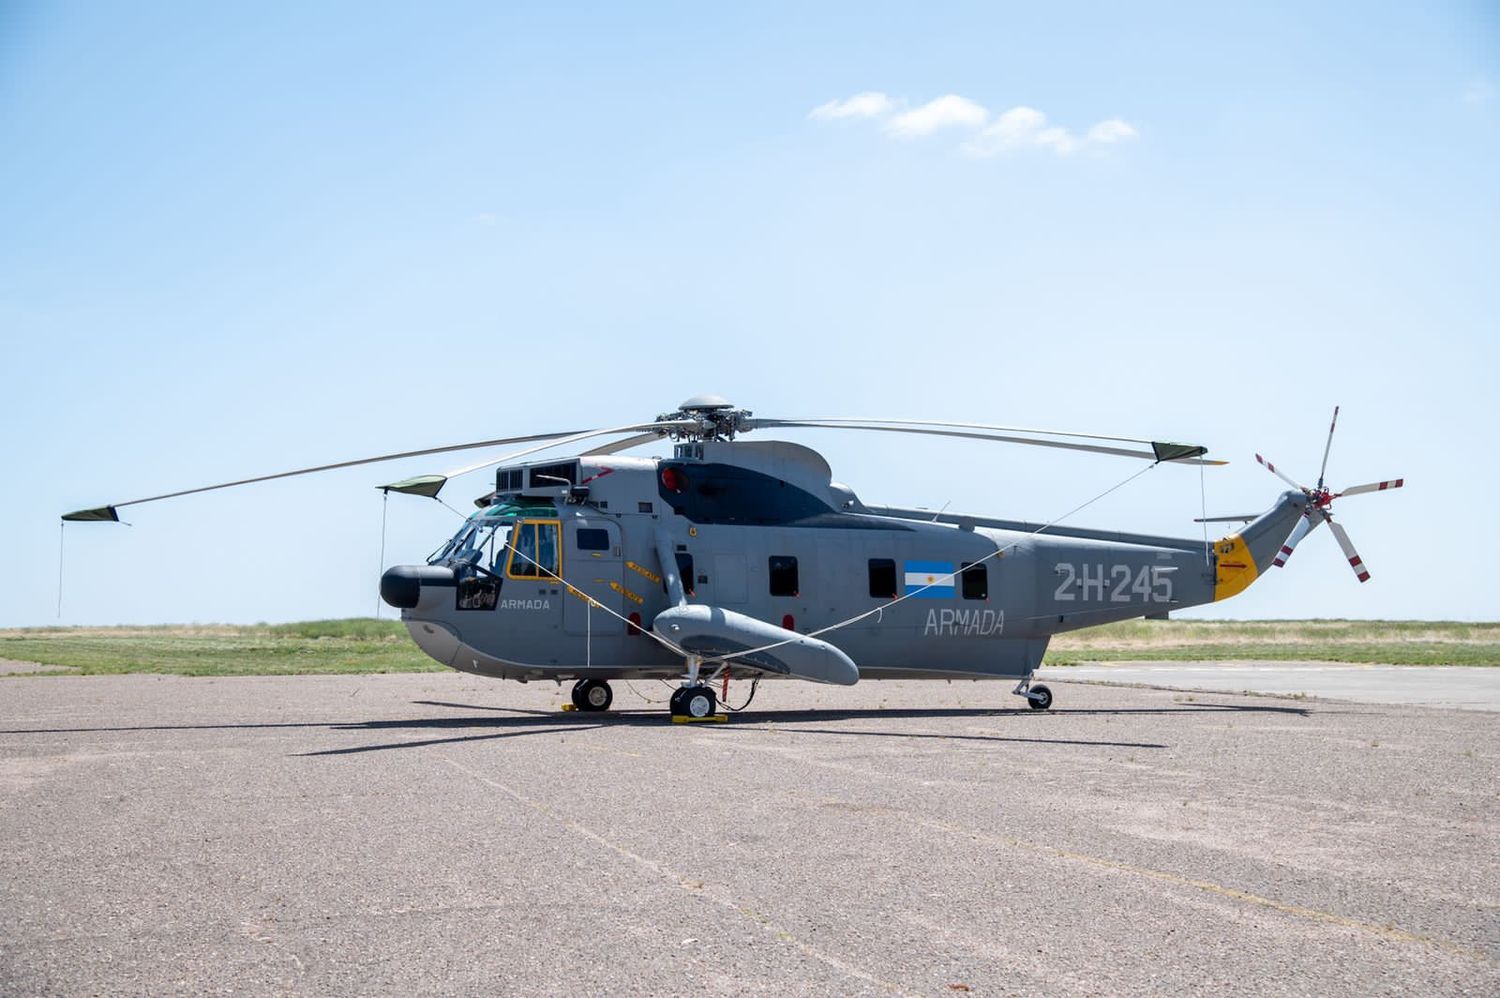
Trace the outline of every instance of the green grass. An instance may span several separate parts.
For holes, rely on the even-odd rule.
[[[159,673],[198,676],[330,674],[443,671],[442,667],[419,651],[400,622],[364,618],[234,627],[230,625],[0,630],[0,658],[69,668],[69,674]],[[1046,659],[1051,666],[1110,660],[1215,661],[1258,659],[1430,665],[1500,666],[1500,623],[1388,622],[1323,620],[1230,622],[1178,621],[1128,621],[1061,635],[1053,640]]]
[[[231,626],[225,625],[118,628],[57,628],[0,630],[0,658],[71,667],[73,674],[155,673],[202,676],[325,674],[441,671],[445,668],[419,651],[400,622],[361,618],[276,625]]]
[[[1299,660],[1406,665],[1500,666],[1500,623],[1320,620],[1274,621],[1155,621],[1133,620],[1061,635],[1053,639],[1046,657],[1047,664],[1066,665],[1087,661],[1150,660]]]

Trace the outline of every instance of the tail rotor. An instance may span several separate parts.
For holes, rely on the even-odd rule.
[[[1331,509],[1334,500],[1343,497],[1400,488],[1404,485],[1404,479],[1386,480],[1334,491],[1326,487],[1325,480],[1328,459],[1340,408],[1335,406],[1316,487],[1309,488],[1294,480],[1261,455],[1256,455],[1256,460],[1274,474],[1306,495],[1310,501],[1302,517],[1274,559],[1273,565],[1283,567],[1299,543],[1320,524],[1326,522],[1361,584],[1370,580],[1370,575],[1343,526],[1334,521]]]

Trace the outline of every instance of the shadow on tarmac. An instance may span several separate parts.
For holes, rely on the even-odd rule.
[[[597,715],[423,700],[413,705],[492,712],[482,716],[423,717],[342,723],[308,722],[223,723],[0,730],[4,735],[239,730],[317,729],[332,732],[399,731],[437,733],[482,729],[478,733],[428,738],[299,753],[295,757],[337,756],[395,749],[406,749],[552,733],[557,734],[617,726],[659,727],[670,722],[660,709],[615,711]],[[1022,708],[937,708],[764,710],[735,713],[732,723],[703,725],[700,730],[727,736],[751,730],[763,731],[768,724],[790,734],[921,739],[1165,750],[1166,744],[1027,736],[817,727],[800,727],[807,724],[878,719],[882,721],[1001,718],[1036,723],[1046,718],[1076,715],[1192,715],[1232,713],[1264,713],[1304,717],[1316,712],[1300,706],[1195,702],[1163,707],[1097,709],[1057,708],[1044,712]]]

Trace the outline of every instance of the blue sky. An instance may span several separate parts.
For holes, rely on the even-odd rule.
[[[1329,471],[1335,485],[1405,475],[1407,489],[1338,505],[1375,578],[1358,586],[1325,530],[1311,536],[1292,563],[1212,615],[1497,618],[1483,537],[1494,502],[1500,198],[1500,17],[1490,5],[1260,5],[1247,10],[1101,5],[773,5],[734,11],[687,5],[259,5],[9,4],[0,6],[0,440],[7,470],[0,496],[0,626],[56,622],[58,512],[251,474],[445,442],[650,418],[697,391],[715,391],[765,415],[876,415],[945,418],[1199,440],[1233,464],[1206,475],[1210,513],[1264,509],[1280,490],[1254,452],[1313,478],[1332,405],[1345,407]],[[462,457],[356,470],[137,508],[130,528],[76,524],[66,534],[64,623],[286,620],[373,612],[384,480],[462,465]],[[1123,461],[980,446],[803,434],[865,499],[1047,520],[1136,470]],[[1197,471],[1162,467],[1082,514],[1076,522],[1196,536]],[[455,523],[436,503],[392,499],[386,561],[420,560]],[[813,112],[863,93],[874,117]],[[450,486],[454,502],[485,490],[478,475]]]

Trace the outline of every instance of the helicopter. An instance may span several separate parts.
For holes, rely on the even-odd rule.
[[[122,507],[252,483],[383,461],[519,444],[532,446],[442,475],[422,475],[378,487],[385,491],[436,499],[450,478],[493,467],[495,481],[457,531],[422,564],[390,567],[378,586],[424,654],[457,671],[516,681],[572,681],[571,708],[592,713],[611,708],[614,682],[653,678],[676,684],[667,705],[673,721],[723,719],[730,679],[750,680],[789,679],[844,686],[875,679],[1005,680],[1036,711],[1053,706],[1051,689],[1032,680],[1053,635],[1129,618],[1163,619],[1174,611],[1231,598],[1286,560],[1311,531],[1327,523],[1361,583],[1371,576],[1330,508],[1336,498],[1403,487],[1402,478],[1332,491],[1323,480],[1339,409],[1335,408],[1316,488],[1304,487],[1258,454],[1256,460],[1291,486],[1265,513],[1198,520],[1246,524],[1214,542],[864,503],[810,447],[781,440],[743,440],[753,430],[809,428],[928,435],[1046,447],[1173,464],[1221,465],[1202,445],[984,424],[889,419],[761,418],[715,395],[697,395],[650,421],[606,428],[515,436],[304,468],[67,513],[64,521],[117,521]],[[623,450],[670,440],[671,457],[630,457]],[[540,451],[593,443],[575,457],[527,459]]]

